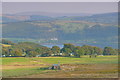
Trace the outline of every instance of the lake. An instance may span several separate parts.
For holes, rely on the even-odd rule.
[[[57,46],[61,48],[63,48],[64,45],[60,44],[44,44],[42,45],[50,48],[52,48],[52,46]]]

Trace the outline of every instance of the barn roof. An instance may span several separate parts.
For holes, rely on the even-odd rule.
[[[53,66],[60,66],[57,64],[53,64]]]

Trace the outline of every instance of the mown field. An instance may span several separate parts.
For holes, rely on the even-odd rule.
[[[82,56],[81,58],[77,58],[63,57],[37,57],[33,58],[17,57],[6,57],[2,58],[2,76],[5,78],[11,77],[16,78],[16,77],[19,78],[117,78],[118,76],[118,57],[116,56],[99,56],[96,58],[89,58],[89,56]],[[43,69],[43,68],[52,66],[52,64],[58,64],[56,63],[60,62],[61,68],[61,70],[51,70]]]

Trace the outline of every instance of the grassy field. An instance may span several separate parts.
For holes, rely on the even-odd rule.
[[[8,77],[30,78],[30,77],[33,78],[116,78],[119,76],[117,75],[118,69],[118,57],[116,56],[99,56],[96,58],[89,58],[89,56],[82,56],[81,58],[77,58],[63,57],[43,57],[33,58],[15,57],[8,57],[2,58],[2,63],[3,61],[2,67],[3,77],[7,78]],[[61,70],[46,70],[42,68],[47,67],[52,66],[52,64],[57,64],[59,61],[61,65]]]

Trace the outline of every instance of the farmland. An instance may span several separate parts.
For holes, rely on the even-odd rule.
[[[98,56],[95,58],[89,58],[89,56],[82,56],[81,58],[63,57],[6,57],[2,58],[2,74],[4,78],[12,77],[15,78],[117,78],[118,66],[118,57],[113,55],[111,56]],[[43,68],[52,66],[52,64],[57,64],[58,62],[59,61],[61,66],[61,70],[51,70],[43,69]]]

